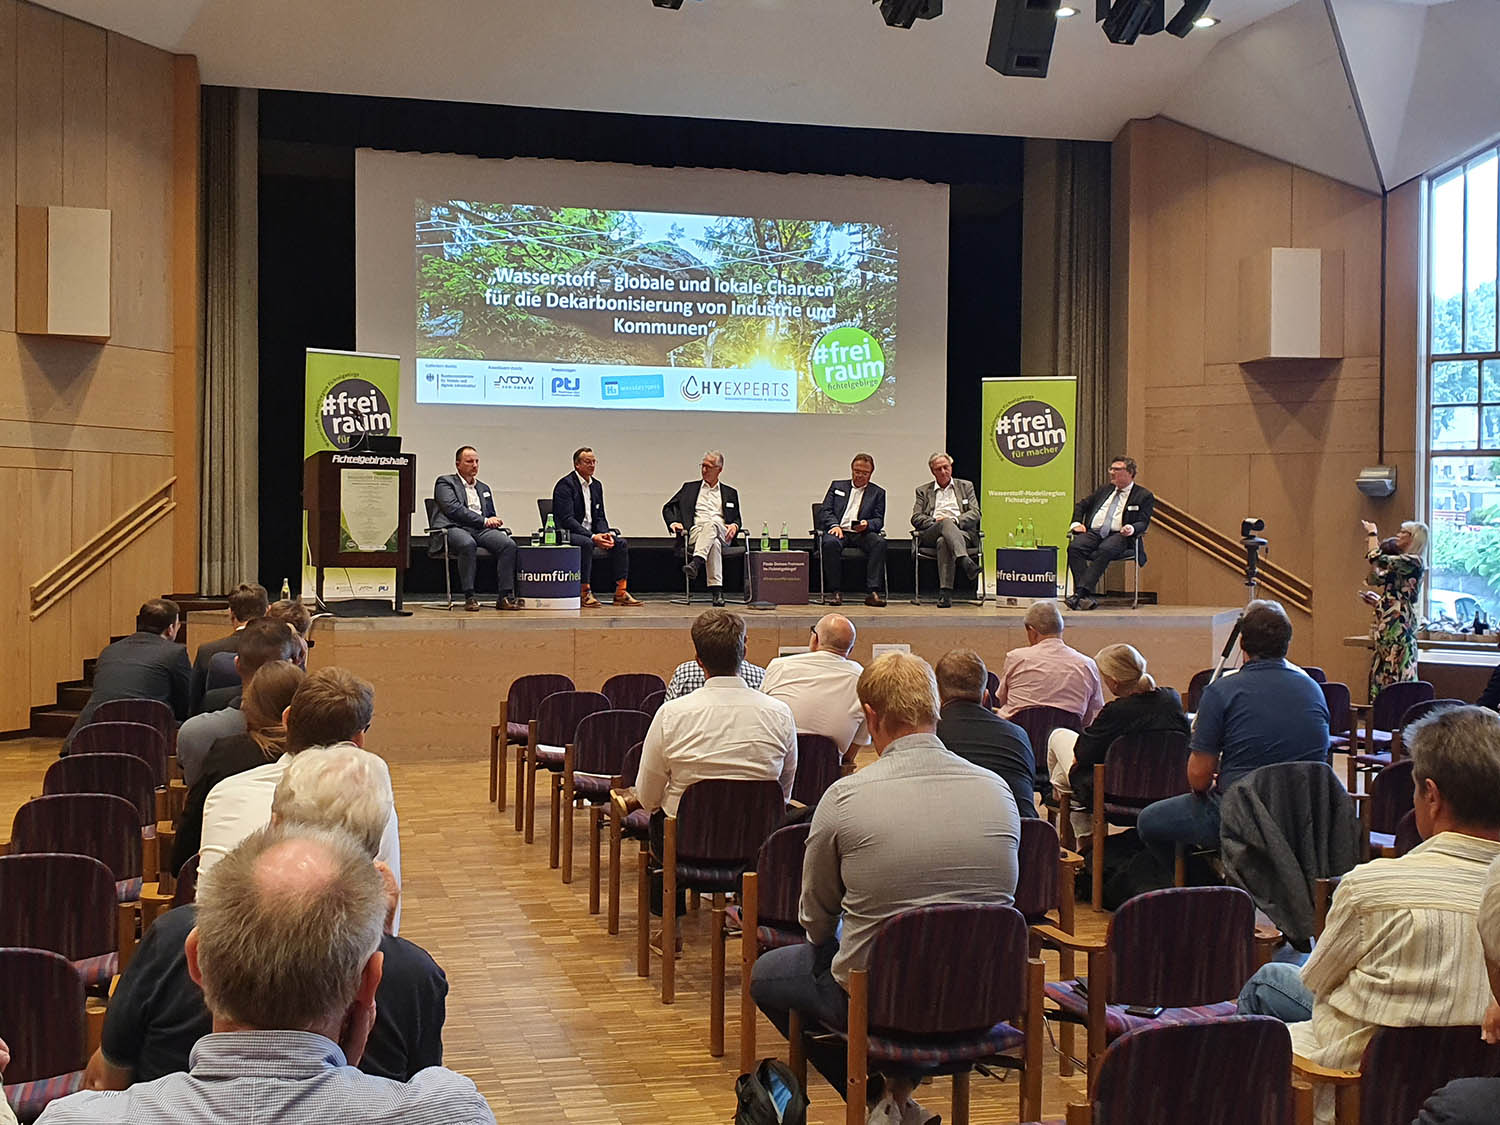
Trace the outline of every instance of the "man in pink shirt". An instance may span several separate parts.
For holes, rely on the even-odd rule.
[[[1029,646],[1007,653],[999,678],[999,688],[994,697],[1003,718],[1009,719],[1025,707],[1050,706],[1080,715],[1084,726],[1090,724],[1104,705],[1101,678],[1093,659],[1066,645],[1062,638],[1064,623],[1057,602],[1049,600],[1034,603],[1023,619]]]

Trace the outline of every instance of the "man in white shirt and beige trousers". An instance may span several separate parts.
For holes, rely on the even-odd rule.
[[[1288,1022],[1294,1052],[1321,1067],[1357,1070],[1366,1044],[1378,1027],[1480,1025],[1489,997],[1485,958],[1476,922],[1490,864],[1500,855],[1500,716],[1484,707],[1448,707],[1404,729],[1403,740],[1413,759],[1416,823],[1424,842],[1400,859],[1375,859],[1345,875],[1334,897],[1325,929],[1304,967],[1272,962],[1254,975],[1239,997],[1240,1013],[1273,1015]],[[1334,1119],[1333,1090],[1325,1085],[1316,1088],[1318,1125],[1331,1125]]]

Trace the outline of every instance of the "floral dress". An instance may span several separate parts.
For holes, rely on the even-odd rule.
[[[1376,549],[1368,553],[1371,571],[1367,581],[1380,595],[1372,627],[1375,649],[1369,679],[1369,698],[1373,701],[1383,687],[1393,683],[1416,680],[1418,653],[1416,641],[1417,613],[1416,602],[1424,565],[1420,557],[1411,554],[1391,555]]]

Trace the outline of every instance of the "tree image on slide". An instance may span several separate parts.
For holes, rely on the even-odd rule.
[[[795,372],[800,413],[859,413],[886,410],[895,404],[898,252],[896,230],[877,224],[817,220],[685,215],[517,204],[417,200],[415,220],[417,356],[422,357],[721,369],[750,376]],[[820,336],[837,325],[853,325],[870,334],[883,354],[884,372],[876,390],[860,402],[836,402],[818,387],[809,356]],[[659,302],[651,311],[631,311],[621,303],[632,299]],[[580,307],[592,296],[609,307]]]

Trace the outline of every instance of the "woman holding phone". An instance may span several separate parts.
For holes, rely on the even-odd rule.
[[[1366,584],[1376,588],[1361,592],[1361,599],[1375,610],[1372,632],[1374,651],[1369,681],[1369,697],[1372,703],[1383,688],[1389,684],[1417,680],[1417,601],[1421,579],[1425,569],[1424,558],[1428,536],[1428,526],[1418,521],[1403,522],[1395,536],[1381,542],[1375,523],[1361,521],[1367,537],[1367,557],[1372,567]]]

